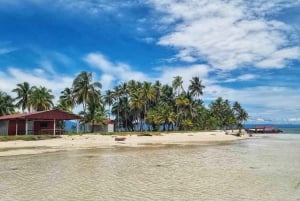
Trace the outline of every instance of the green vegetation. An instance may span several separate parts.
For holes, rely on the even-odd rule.
[[[0,136],[0,141],[9,141],[22,140],[27,141],[44,140],[49,139],[60,138],[60,136],[56,135],[57,136],[49,135],[20,135],[18,136]]]
[[[129,132],[158,131],[178,131],[201,130],[226,129],[235,127],[241,129],[244,121],[248,120],[248,114],[238,102],[231,103],[227,100],[220,97],[213,101],[206,107],[203,103],[201,96],[205,87],[199,77],[192,77],[186,90],[181,76],[175,76],[171,85],[163,84],[158,81],[154,82],[141,82],[133,80],[119,84],[112,89],[106,91],[104,95],[101,94],[101,83],[97,82],[93,82],[93,74],[83,71],[74,80],[71,86],[64,89],[61,93],[58,103],[54,106],[53,101],[54,97],[51,90],[49,90],[44,87],[30,87],[28,82],[21,83],[12,91],[16,93],[16,98],[13,99],[5,93],[0,92],[0,115],[10,114],[14,112],[14,107],[18,107],[24,111],[32,109],[37,111],[55,108],[72,111],[75,106],[82,105],[82,110],[79,114],[84,117],[80,124],[90,124],[94,133],[94,125],[104,125],[107,119],[114,118],[115,122],[115,131]],[[15,106],[12,102],[15,101]]]

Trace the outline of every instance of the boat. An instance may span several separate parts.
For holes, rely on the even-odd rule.
[[[278,128],[275,126],[257,126],[253,128],[246,129],[247,133],[254,133],[269,134],[275,134],[283,132],[283,131]]]

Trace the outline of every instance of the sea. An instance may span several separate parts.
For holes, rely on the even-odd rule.
[[[69,201],[74,200],[93,201],[203,201],[300,201],[300,126],[277,126],[285,132],[278,134],[257,134],[248,139],[231,142],[204,144],[160,145],[145,147],[131,148],[119,147],[92,149],[72,150],[32,155],[12,156],[0,157],[0,201]]]

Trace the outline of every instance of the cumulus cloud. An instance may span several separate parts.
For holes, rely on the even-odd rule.
[[[133,70],[129,65],[122,62],[113,62],[107,59],[103,54],[99,53],[89,53],[84,59],[87,63],[93,67],[98,69],[102,71],[102,76],[100,81],[103,85],[104,90],[106,87],[108,88],[113,86],[111,85],[119,82],[125,82],[133,79],[138,81],[142,81],[149,80],[149,79],[144,73],[137,71]]]
[[[0,71],[0,82],[1,90],[4,91],[13,96],[15,96],[15,94],[11,92],[16,86],[18,83],[29,82],[31,86],[42,86],[52,90],[53,94],[54,94],[56,98],[56,102],[60,95],[60,93],[64,88],[69,87],[71,86],[74,78],[66,76],[54,74],[54,75],[49,76],[49,73],[43,69],[39,68],[32,69],[31,71],[26,71],[16,67],[10,67],[5,71]]]
[[[247,81],[252,80],[256,78],[256,75],[252,74],[245,74],[238,76],[234,78],[225,79],[224,81],[220,81],[223,82],[230,82],[243,81]]]
[[[289,60],[299,59],[300,55],[300,48],[291,42],[291,36],[294,32],[293,28],[282,22],[264,17],[270,9],[275,9],[271,12],[279,11],[281,9],[292,6],[296,4],[300,5],[299,1],[281,1],[277,0],[267,3],[260,0],[250,1],[253,2],[239,0],[225,1],[220,0],[212,1],[201,0],[197,1],[183,0],[185,1],[167,0],[163,1],[157,0],[150,0],[154,7],[165,15],[161,22],[166,25],[175,24],[174,28],[160,38],[158,42],[159,45],[174,47],[178,49],[177,58],[185,62],[206,61],[215,68],[229,70],[248,65],[263,68],[284,68]]]
[[[210,101],[214,100],[218,97],[222,97],[231,101],[237,101],[241,103],[243,107],[245,107],[248,112],[251,119],[259,119],[257,118],[271,119],[275,121],[281,121],[285,120],[290,117],[299,116],[300,106],[299,108],[300,96],[300,89],[293,89],[285,87],[261,86],[242,88],[244,89],[234,89],[217,85],[212,84],[205,88],[205,92],[203,98],[205,100],[209,103]]]

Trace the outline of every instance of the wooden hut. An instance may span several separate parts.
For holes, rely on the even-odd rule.
[[[77,120],[82,119],[82,117],[62,110],[55,109],[53,110],[41,111],[28,113],[16,114],[0,116],[0,135],[11,135],[44,134],[60,134],[64,133],[64,130],[58,129],[56,125],[58,121],[71,120]]]

